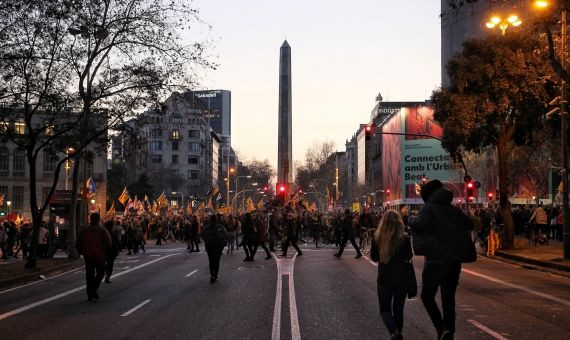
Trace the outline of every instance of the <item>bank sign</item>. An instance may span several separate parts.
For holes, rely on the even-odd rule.
[[[403,108],[396,114],[383,126],[382,131],[402,133],[404,135],[383,135],[383,146],[384,186],[390,187],[394,193],[390,199],[394,201],[408,199],[415,199],[420,198],[416,193],[416,184],[422,184],[422,179],[438,179],[444,182],[455,183],[461,181],[461,175],[449,154],[441,146],[440,138],[443,134],[443,129],[433,120],[433,109],[428,106],[417,105]]]

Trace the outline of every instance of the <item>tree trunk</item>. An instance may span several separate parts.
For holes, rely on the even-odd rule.
[[[501,241],[502,248],[509,249],[513,247],[514,243],[514,222],[511,211],[511,204],[508,198],[508,189],[507,185],[508,169],[508,163],[509,149],[508,144],[510,140],[510,134],[512,134],[509,128],[507,128],[508,131],[501,136],[497,144],[497,154],[499,165],[499,180],[500,202],[501,214],[503,218],[506,229],[502,240]]]
[[[68,246],[68,257],[75,259],[79,258],[75,245],[77,234],[78,227],[77,224],[77,198],[79,177],[79,173],[80,165],[81,161],[79,157],[74,160],[72,179],[72,187],[70,207],[69,223]]]
[[[36,177],[36,159],[28,152],[29,177],[30,202],[30,206],[32,217],[32,234],[29,251],[29,256],[27,261],[25,265],[26,268],[36,268],[37,262],[37,249],[39,240],[39,236],[41,221],[42,216],[39,215],[39,211],[37,201],[37,195],[36,190],[37,186]]]

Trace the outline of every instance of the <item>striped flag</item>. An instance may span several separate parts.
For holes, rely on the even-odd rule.
[[[156,203],[158,204],[158,208],[168,207],[168,201],[163,191],[160,196],[156,199]]]
[[[257,205],[257,209],[260,210],[262,210],[265,206],[262,198],[258,203]]]
[[[114,202],[113,202],[111,207],[108,211],[106,215],[106,218],[113,218],[116,212],[115,211]]]
[[[118,199],[119,202],[123,205],[125,205],[128,200],[130,199],[130,196],[128,192],[126,187],[125,187],[122,193]]]
[[[251,197],[248,197],[246,201],[247,211],[251,213],[252,212],[256,210],[255,207],[255,206]]]

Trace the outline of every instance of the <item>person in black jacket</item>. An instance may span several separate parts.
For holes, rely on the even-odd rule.
[[[355,240],[355,231],[353,227],[353,220],[352,215],[349,209],[345,209],[345,215],[342,221],[341,220],[343,238],[338,252],[333,255],[340,258],[349,240],[355,249],[357,253],[356,258],[362,257],[362,254]]]
[[[404,233],[404,224],[400,215],[396,210],[388,210],[384,215],[375,233],[372,244],[370,256],[373,261],[379,262],[378,267],[377,288],[380,311],[382,319],[393,339],[403,339],[402,335],[404,312],[404,305],[409,286],[411,259],[413,255],[409,236]]]
[[[452,339],[455,331],[455,295],[461,270],[461,263],[460,259],[465,250],[461,244],[457,242],[458,236],[474,228],[471,219],[466,216],[460,208],[452,205],[453,193],[444,187],[440,180],[431,180],[421,187],[421,196],[425,205],[418,216],[410,217],[410,226],[413,235],[418,234],[428,233],[434,236],[433,251],[425,255],[425,261],[422,276],[423,286],[421,294],[422,301],[436,329],[439,339]],[[441,287],[441,296],[443,316],[435,300],[435,295]]]
[[[297,252],[298,256],[302,256],[302,252],[298,246],[296,242],[298,241],[299,233],[299,227],[297,223],[297,219],[294,217],[293,213],[288,213],[286,219],[286,238],[285,242],[283,246],[283,252],[282,257],[286,257],[289,245],[293,245]]]
[[[221,257],[227,241],[227,233],[225,229],[218,221],[218,217],[215,215],[211,215],[209,223],[205,227],[202,236],[205,243],[205,247],[209,261],[209,268],[211,276],[210,281],[212,284],[218,279],[218,275]]]
[[[119,253],[120,242],[117,234],[114,229],[114,220],[107,220],[103,225],[111,237],[112,243],[105,256],[106,263],[105,266],[105,283],[111,283],[110,278],[112,274],[115,260]]]

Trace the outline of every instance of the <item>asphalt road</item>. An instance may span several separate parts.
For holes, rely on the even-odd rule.
[[[376,292],[376,268],[366,257],[355,259],[350,247],[341,260],[333,257],[335,249],[303,246],[304,255],[296,258],[290,250],[288,258],[265,260],[263,252],[257,254],[255,262],[242,263],[243,251],[223,256],[218,282],[210,284],[206,252],[189,254],[181,243],[169,243],[162,247],[149,246],[146,253],[133,256],[120,255],[116,263],[116,272],[111,284],[103,283],[100,291],[101,301],[88,303],[84,290],[84,271],[79,269],[27,285],[0,291],[0,339],[276,339],[389,339],[388,335],[380,318]],[[570,279],[538,272],[481,257],[476,263],[464,266],[457,295],[457,339],[570,339]],[[435,332],[420,300],[414,299],[406,301],[404,337],[410,339],[435,339]],[[422,258],[415,258],[416,272],[421,289]]]

